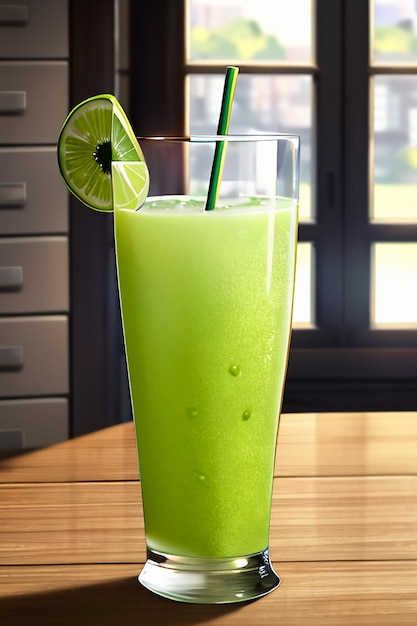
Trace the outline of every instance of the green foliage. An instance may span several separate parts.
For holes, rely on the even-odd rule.
[[[275,37],[271,35],[265,35],[265,46],[254,54],[253,59],[260,60],[279,60],[285,58],[285,50]]]
[[[254,38],[262,36],[262,31],[258,23],[254,20],[248,20],[241,18],[229,23],[221,29],[225,36],[232,38]]]
[[[244,60],[280,60],[285,58],[285,49],[275,36],[263,33],[259,25],[255,20],[237,19],[218,29],[211,29],[200,27],[191,28],[190,44],[191,58],[204,60],[233,59]]]
[[[377,54],[391,55],[395,54],[400,55],[414,55],[417,51],[417,38],[412,31],[401,26],[378,26],[375,28],[374,39],[374,49]]]
[[[399,171],[408,172],[417,172],[417,147],[404,147],[395,155],[394,159],[398,167]]]
[[[417,182],[417,147],[403,146],[403,147],[393,152],[390,159],[385,162],[384,172],[374,176],[376,183],[393,184],[408,184]]]
[[[215,33],[209,33],[202,29],[193,29],[191,33],[191,57],[205,60],[216,59],[237,58],[237,49],[233,41],[227,39]]]

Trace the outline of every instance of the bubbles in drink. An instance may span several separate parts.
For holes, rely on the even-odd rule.
[[[242,418],[244,421],[248,421],[251,416],[251,410],[247,409],[242,414]]]
[[[231,364],[228,371],[229,371],[230,374],[235,377],[239,376],[240,372],[240,366],[236,364]]]

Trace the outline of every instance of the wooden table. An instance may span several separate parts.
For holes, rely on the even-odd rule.
[[[278,441],[271,532],[271,555],[282,582],[280,589],[253,603],[222,606],[188,605],[159,598],[141,587],[136,578],[144,561],[145,545],[133,427],[131,423],[122,424],[42,450],[0,459],[0,624],[6,626],[35,625],[114,626],[218,624],[224,626],[275,624],[282,626],[417,625],[417,413],[294,414],[282,416]]]

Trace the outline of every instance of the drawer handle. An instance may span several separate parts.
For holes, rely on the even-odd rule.
[[[15,183],[0,183],[0,208],[19,208],[24,206],[26,202],[26,182],[17,182]]]
[[[25,25],[28,21],[28,8],[26,5],[22,5],[0,4],[0,26],[20,26]]]
[[[4,347],[0,347],[0,370],[6,371],[10,371],[19,370],[23,367],[23,346],[8,346]]]
[[[21,289],[23,285],[23,268],[20,266],[7,266],[3,267],[0,267],[0,291],[17,291]]]
[[[18,115],[24,113],[26,109],[26,91],[0,91],[0,114],[9,114]]]

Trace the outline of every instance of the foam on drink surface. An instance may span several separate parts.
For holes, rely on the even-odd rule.
[[[273,198],[258,196],[251,196],[235,198],[228,198],[220,199],[217,204],[214,211],[205,211],[206,201],[204,197],[192,197],[179,195],[166,197],[162,196],[149,197],[144,205],[140,209],[140,213],[164,213],[173,211],[177,214],[196,214],[201,213],[208,216],[213,215],[218,212],[223,212],[227,211],[231,213],[238,211],[251,209],[257,210],[284,209],[294,202],[284,198]]]

